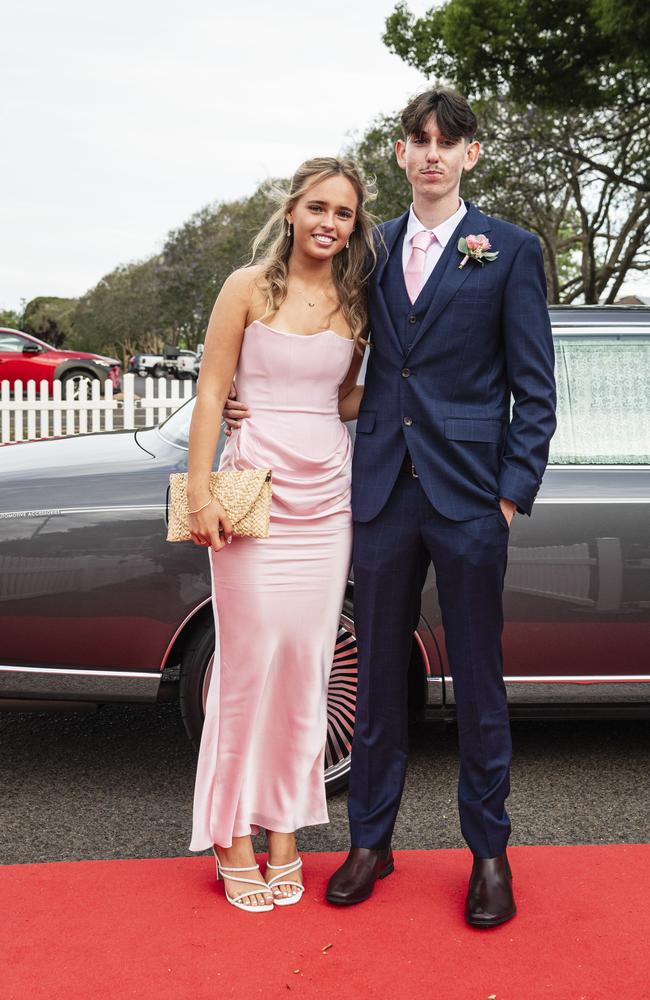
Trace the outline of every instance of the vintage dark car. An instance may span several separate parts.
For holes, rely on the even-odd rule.
[[[0,449],[0,708],[86,708],[108,702],[151,702],[177,698],[190,738],[199,741],[214,644],[208,554],[192,543],[169,545],[165,540],[166,489],[169,473],[186,468],[189,423],[193,404],[190,400],[158,427],[10,445]],[[531,518],[517,515],[512,524],[505,592],[505,670],[512,717],[650,716],[650,309],[613,307],[551,308],[556,349],[559,422],[546,475]],[[427,580],[410,662],[410,694],[412,711],[441,722],[454,719],[454,699],[436,595],[433,571]],[[350,579],[329,686],[326,780],[331,790],[346,782],[354,720],[356,681],[354,584]]]

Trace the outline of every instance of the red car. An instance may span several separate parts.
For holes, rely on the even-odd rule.
[[[118,360],[89,352],[59,350],[28,334],[8,328],[0,328],[0,382],[8,380],[12,387],[17,380],[22,380],[23,384],[32,379],[39,385],[41,380],[45,380],[51,388],[55,379],[60,379],[64,383],[71,381],[75,382],[75,396],[78,383],[84,379],[111,379],[114,390],[119,391],[121,387],[121,366]]]

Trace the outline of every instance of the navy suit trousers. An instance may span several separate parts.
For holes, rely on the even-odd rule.
[[[419,621],[421,594],[429,566],[433,562],[457,709],[460,765],[458,793],[461,830],[468,845],[476,857],[493,857],[505,850],[511,827],[504,803],[509,791],[511,737],[501,654],[502,598],[509,530],[501,509],[485,516],[462,521],[449,520],[434,509],[416,478],[401,472],[385,507],[371,522],[355,522],[353,555],[355,616],[359,653],[358,692],[348,807],[352,846],[379,849],[389,846],[404,785],[408,749],[407,676],[414,631]]]

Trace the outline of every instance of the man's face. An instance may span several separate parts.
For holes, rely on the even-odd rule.
[[[435,115],[430,115],[420,136],[409,136],[406,142],[400,140],[396,141],[395,150],[398,164],[405,172],[414,194],[428,201],[438,200],[448,196],[458,195],[462,173],[472,169],[479,158],[480,143],[476,141],[470,142],[464,139],[452,140],[443,136],[438,128]]]

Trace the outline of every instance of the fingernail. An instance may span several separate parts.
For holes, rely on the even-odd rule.
[[[231,544],[232,540],[232,536],[231,536],[227,538],[227,544]]]

